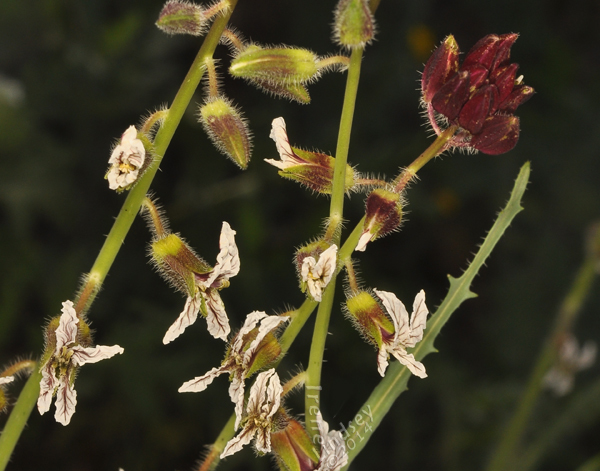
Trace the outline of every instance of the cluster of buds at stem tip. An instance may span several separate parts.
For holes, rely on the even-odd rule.
[[[213,17],[220,12],[226,11],[229,7],[229,0],[224,0],[217,2],[210,7],[206,7],[183,0],[169,0],[164,6],[155,25],[164,32],[171,35],[178,34],[184,34],[196,36],[201,36],[206,33],[209,21]]]
[[[45,329],[45,338],[46,344],[43,356],[40,362],[42,377],[40,384],[40,392],[37,404],[40,414],[47,412],[51,406],[52,398],[56,396],[56,407],[55,420],[63,425],[68,425],[75,410],[77,393],[74,388],[74,381],[80,366],[89,363],[95,363],[101,360],[110,358],[115,355],[123,353],[123,348],[117,345],[111,346],[100,346],[90,347],[92,343],[90,329],[86,322],[78,317],[72,302],[67,300],[63,305],[61,316],[53,318]]]
[[[130,126],[123,134],[119,142],[114,148],[111,154],[109,161],[110,166],[105,176],[109,183],[109,188],[120,193],[125,190],[129,190],[139,179],[151,162],[145,147],[143,140],[147,141],[149,147],[151,142],[144,136],[139,133],[135,126]]]
[[[279,359],[282,353],[281,347],[275,334],[281,324],[290,318],[286,316],[268,316],[265,312],[255,311],[248,315],[243,326],[234,338],[227,350],[225,358],[220,366],[212,369],[205,374],[186,382],[179,388],[179,392],[200,392],[205,390],[213,381],[217,377],[225,373],[229,373],[231,382],[229,389],[230,398],[235,405],[236,420],[235,429],[237,430],[242,419],[245,388],[245,380],[261,369],[267,368]]]
[[[368,0],[340,0],[337,5],[334,16],[333,30],[333,37],[335,42],[341,46],[350,49],[364,48],[366,44],[370,43],[373,39],[375,34],[375,23],[373,15],[370,8]]]
[[[219,241],[220,251],[217,257],[217,262],[213,268],[196,254],[190,246],[178,235],[168,231],[166,220],[151,200],[146,197],[143,207],[144,213],[153,236],[149,251],[153,264],[161,276],[176,289],[188,296],[183,310],[177,319],[168,330],[163,339],[163,343],[167,344],[182,334],[185,329],[196,321],[199,312],[206,318],[209,333],[214,337],[226,341],[230,331],[229,321],[219,291],[229,286],[229,279],[238,274],[240,267],[240,259],[234,237],[236,233],[227,222],[223,222]]]
[[[513,149],[518,140],[520,131],[519,118],[513,114],[519,106],[528,100],[534,93],[533,88],[523,84],[523,76],[517,77],[518,64],[510,63],[510,50],[519,35],[513,33],[501,35],[487,35],[475,44],[465,57],[464,61],[459,65],[459,48],[453,36],[448,36],[434,52],[425,66],[421,80],[422,98],[429,119],[438,136],[443,126],[449,124],[459,126],[459,130],[447,145],[450,147],[462,147],[493,155],[501,154]]]
[[[318,79],[325,70],[345,70],[349,59],[345,57],[330,57],[320,58],[314,53],[306,49],[283,46],[273,47],[267,47],[252,43],[235,52],[235,56],[230,65],[229,72],[233,77],[244,79],[258,88],[270,94],[304,104],[310,103],[310,97],[306,85]]]
[[[316,301],[321,302],[323,291],[328,285],[336,271],[337,265],[337,258],[338,246],[321,239],[310,243],[298,249],[295,256],[296,268],[300,278],[300,285],[302,292],[306,292]]]
[[[396,192],[381,188],[375,188],[368,196],[366,202],[366,210],[362,233],[355,250],[360,251],[364,251],[369,242],[385,236],[399,229],[402,219],[403,210],[402,209],[403,203],[401,195]]]
[[[230,100],[222,96],[209,97],[199,109],[199,119],[205,131],[217,149],[222,153],[227,156],[242,169],[246,169],[250,160],[251,152],[251,134],[248,128],[247,123],[240,110],[232,104]]]
[[[347,316],[357,329],[367,341],[375,345],[378,350],[377,366],[380,375],[384,377],[388,364],[388,360],[390,353],[402,364],[406,366],[414,375],[423,378],[427,376],[424,365],[415,359],[412,353],[407,353],[407,348],[414,348],[416,344],[422,340],[428,314],[428,310],[425,304],[425,294],[422,289],[415,298],[413,305],[413,311],[410,317],[403,303],[391,292],[373,290],[378,300],[368,291],[361,291],[348,297],[346,304]]]
[[[265,159],[266,162],[278,168],[280,176],[295,181],[312,190],[321,194],[331,194],[333,186],[333,177],[335,162],[335,158],[324,153],[307,151],[291,146],[287,134],[285,121],[281,117],[273,120],[270,136],[275,142],[281,160]],[[350,165],[346,164],[345,181],[345,192],[352,191],[355,187],[358,176]]]

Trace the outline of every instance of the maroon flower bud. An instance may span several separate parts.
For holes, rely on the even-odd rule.
[[[470,145],[476,149],[487,154],[496,155],[507,152],[516,146],[519,136],[519,118],[511,115],[494,115],[487,118],[479,134],[473,136]]]
[[[359,240],[355,250],[360,251],[364,251],[368,242],[369,242],[384,236],[398,229],[400,225],[402,217],[402,202],[399,194],[380,188],[372,191],[369,195],[366,202],[366,210],[365,221],[363,227],[363,232]]]
[[[501,40],[499,36],[491,34],[486,36],[477,42],[466,55],[461,68],[465,68],[477,64],[482,66],[489,70],[495,60],[499,45]]]
[[[494,86],[488,85],[478,91],[472,99],[470,99],[462,108],[458,120],[461,126],[472,134],[476,134],[480,132],[483,126],[484,122],[492,107],[497,107],[498,97],[498,92]]]
[[[499,111],[511,113],[515,111],[517,107],[524,103],[531,98],[535,92],[533,88],[529,86],[521,85],[522,86],[515,87],[509,96],[501,103],[499,107]]]
[[[435,50],[425,66],[422,76],[421,83],[423,94],[423,99],[425,103],[429,103],[438,90],[448,81],[449,77],[453,76],[458,70],[458,60],[459,48],[453,36],[449,35],[444,40],[436,50]]]

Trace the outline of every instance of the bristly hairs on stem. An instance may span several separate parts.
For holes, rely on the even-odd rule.
[[[362,280],[360,279],[359,272],[355,265],[357,261],[351,258],[347,260],[342,261],[346,270],[346,276],[344,279],[344,285],[343,289],[346,297],[350,297],[355,295],[359,293],[361,289],[360,286],[362,284]]]
[[[350,58],[344,55],[337,55],[331,54],[319,58],[317,63],[317,67],[323,72],[344,72],[348,69],[350,62]]]
[[[102,287],[101,278],[94,273],[86,273],[81,275],[80,286],[75,297],[74,306],[77,316],[77,317],[87,323],[87,314],[98,293],[99,293]]]
[[[170,230],[168,220],[164,214],[164,211],[161,205],[157,202],[157,198],[151,193],[148,193],[141,204],[140,212],[144,219],[152,235],[152,242],[160,239],[171,233]]]
[[[141,122],[140,131],[148,137],[153,142],[156,133],[161,127],[169,112],[168,104],[162,104],[155,112],[150,112],[143,117]]]
[[[296,366],[297,373],[292,373],[292,377],[286,381],[283,385],[283,390],[282,397],[284,397],[296,390],[304,386],[306,379],[306,371],[300,366]]]
[[[13,376],[20,378],[29,376],[35,367],[37,363],[36,361],[28,358],[18,358],[12,362],[0,373],[0,377]]]
[[[221,84],[220,75],[217,70],[218,66],[219,60],[211,57],[207,57],[205,61],[205,65],[207,73],[203,79],[204,83],[205,94],[207,95],[205,102],[209,101],[211,99],[217,98],[220,94]]]
[[[247,42],[242,33],[233,27],[226,28],[221,37],[220,42],[229,48],[231,57],[235,57],[247,47]]]

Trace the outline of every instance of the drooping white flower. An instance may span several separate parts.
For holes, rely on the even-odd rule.
[[[283,118],[280,117],[273,120],[271,132],[269,137],[275,141],[277,150],[280,156],[280,160],[269,159],[265,159],[265,161],[282,170],[306,163],[306,161],[298,156],[291,148],[287,134],[286,128],[286,124]]]
[[[212,369],[202,376],[197,377],[185,383],[179,388],[179,392],[200,392],[206,389],[214,379],[222,374],[227,373],[231,374],[231,383],[229,389],[230,398],[235,405],[236,419],[235,426],[236,431],[242,418],[244,400],[245,380],[249,375],[251,369],[256,370],[255,361],[260,350],[265,337],[282,323],[290,318],[286,316],[268,316],[265,312],[255,311],[248,315],[244,324],[234,339],[226,357],[221,366]],[[255,337],[250,342],[249,334],[260,324]]]
[[[428,311],[425,302],[425,294],[422,289],[415,298],[413,305],[413,311],[410,317],[403,303],[392,292],[381,291],[373,290],[383,303],[394,324],[395,331],[392,339],[384,339],[378,353],[378,371],[383,377],[388,365],[389,354],[393,355],[400,363],[406,366],[415,375],[421,378],[427,377],[424,365],[415,359],[412,354],[407,353],[406,348],[412,348],[423,339],[423,331],[426,327]]]
[[[137,138],[138,132],[135,126],[130,126],[123,134],[119,143],[114,149],[109,160],[110,167],[106,175],[110,189],[121,191],[133,184],[138,178],[140,170],[144,164],[146,157],[146,152],[143,144],[141,140]]]
[[[320,254],[318,262],[311,256],[305,257],[302,262],[301,273],[302,282],[306,284],[310,295],[317,301],[321,302],[322,291],[326,288],[335,272],[337,261],[337,251],[338,249],[336,245],[332,245]]]
[[[13,381],[14,380],[14,376],[7,376],[3,377],[0,377],[0,385],[5,384],[7,384]]]
[[[558,396],[563,396],[570,392],[573,388],[575,374],[579,371],[586,369],[592,366],[595,361],[597,350],[597,345],[592,341],[588,341],[581,348],[573,335],[569,335],[563,341],[560,347],[556,363],[546,374],[543,381],[545,387],[551,390]]]
[[[234,236],[236,233],[227,222],[223,222],[220,238],[220,251],[217,257],[217,262],[213,269],[205,273],[193,273],[193,282],[194,288],[193,292],[189,293],[183,310],[178,318],[168,330],[163,339],[163,343],[167,344],[182,334],[185,329],[196,321],[198,314],[201,310],[206,313],[208,331],[214,337],[226,341],[230,331],[229,322],[222,299],[219,294],[219,290],[230,285],[228,279],[238,274],[240,267],[239,253],[236,245]]]
[[[337,471],[347,464],[348,460],[348,456],[343,436],[340,431],[329,431],[329,426],[323,419],[320,411],[316,415],[317,425],[319,430],[321,447],[321,453],[319,463],[316,471]]]
[[[71,301],[62,302],[63,307],[58,327],[55,332],[56,343],[53,354],[47,359],[41,367],[42,378],[40,382],[40,392],[37,404],[40,414],[44,414],[49,410],[53,397],[56,396],[56,409],[55,418],[57,422],[67,425],[75,411],[76,402],[76,392],[73,385],[77,368],[88,363],[95,363],[101,360],[109,358],[124,351],[119,345],[107,346],[84,347],[78,344],[78,330],[79,320]]]
[[[271,449],[271,431],[273,424],[273,417],[280,407],[283,389],[278,375],[273,368],[259,374],[250,391],[248,402],[246,409],[247,416],[243,427],[239,434],[230,440],[226,445],[220,457],[223,458],[233,454],[240,450],[254,439],[254,446],[260,453],[269,453]]]

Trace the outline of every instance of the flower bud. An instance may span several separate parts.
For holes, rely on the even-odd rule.
[[[358,48],[362,48],[374,39],[375,29],[375,24],[373,15],[370,9],[368,0],[340,0],[336,8],[334,20],[334,41],[340,45],[351,49]]]
[[[271,330],[260,342],[257,347],[248,363],[248,367],[244,377],[249,378],[255,373],[263,369],[268,369],[274,362],[278,360],[282,352],[281,346],[277,338]],[[260,327],[255,327],[254,329],[244,336],[243,351],[247,351],[253,341],[258,335]]]
[[[461,127],[467,130],[472,134],[478,134],[481,130],[485,120],[489,116],[491,109],[497,108],[498,100],[498,92],[496,88],[492,86],[487,86],[480,89],[461,109],[458,117],[458,121]]]
[[[368,242],[369,242],[384,236],[398,229],[402,219],[402,204],[400,194],[379,188],[372,191],[369,195],[366,202],[366,214],[362,234],[355,250],[360,251],[364,251]]]
[[[156,23],[157,27],[167,34],[185,34],[197,36],[203,35],[206,29],[207,19],[201,6],[186,1],[176,0],[169,0],[164,6]]]
[[[348,298],[346,302],[347,316],[352,322],[357,330],[361,333],[366,340],[380,348],[385,341],[389,341],[393,337],[395,330],[394,325],[381,306],[369,292],[365,291],[360,291],[359,293]]]
[[[448,80],[452,76],[458,71],[458,65],[459,47],[452,35],[449,35],[434,52],[426,64],[422,76],[421,83],[423,95],[423,101],[428,104],[437,92]]]
[[[294,101],[300,104],[310,104],[311,99],[307,89],[303,84],[296,84],[292,83],[288,84],[274,83],[267,81],[253,80],[252,83],[258,88],[272,95],[291,100],[289,101]]]
[[[239,78],[243,78],[252,82],[267,82],[275,87],[284,85],[310,82],[319,76],[318,57],[311,51],[300,48],[277,47],[273,48],[264,48],[256,44],[252,44],[238,54],[232,62],[229,71],[232,76]]]
[[[212,267],[194,253],[187,243],[175,234],[171,233],[151,243],[151,254],[154,264],[161,275],[175,288],[185,293],[193,293],[195,290],[195,279],[194,274],[206,274],[211,272]]]
[[[279,173],[282,177],[294,180],[314,191],[324,194],[331,194],[332,190],[335,161],[334,157],[321,153],[302,150],[291,146],[287,135],[285,121],[281,118],[276,118],[272,123],[272,128],[270,136],[275,142],[281,160],[265,159],[265,161],[280,169]],[[349,191],[355,186],[355,176],[353,168],[347,163],[346,167],[345,190]]]
[[[246,120],[242,117],[241,112],[233,106],[229,100],[223,97],[218,97],[214,98],[209,98],[205,104],[200,107],[200,115],[199,119],[202,124],[205,131],[215,146],[219,151],[227,156],[242,169],[246,169],[251,155],[251,136],[247,126]]]
[[[271,441],[272,451],[275,455],[281,470],[289,471],[310,471],[316,469],[319,461],[319,455],[312,442],[310,437],[304,427],[296,419],[290,418],[284,429],[271,433]]]
[[[518,140],[520,130],[518,117],[511,115],[494,115],[487,118],[484,122],[480,132],[472,138],[470,145],[480,151],[490,155],[496,155],[504,153],[514,148]]]
[[[434,96],[431,103],[435,111],[445,116],[451,121],[457,117],[462,107],[469,98],[469,89],[470,79],[469,72],[463,71],[457,73],[447,82],[442,86]]]

